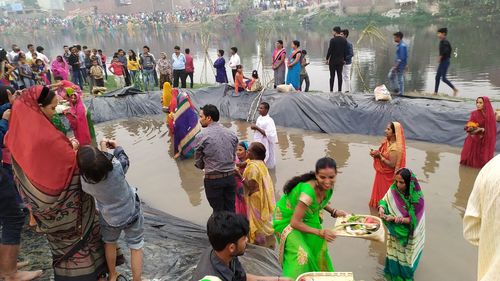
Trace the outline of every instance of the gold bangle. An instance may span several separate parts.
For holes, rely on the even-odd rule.
[[[319,230],[319,236],[323,238],[324,238],[324,231],[325,233],[324,229],[320,229],[322,230]]]

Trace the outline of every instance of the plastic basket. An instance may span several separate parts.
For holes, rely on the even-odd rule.
[[[295,280],[298,281],[354,281],[354,277],[352,272],[309,272],[307,273],[302,274]]]

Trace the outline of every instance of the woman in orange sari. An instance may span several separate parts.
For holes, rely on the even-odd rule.
[[[403,126],[398,122],[390,122],[385,130],[386,139],[383,140],[381,145],[378,150],[371,150],[370,155],[375,160],[373,165],[376,173],[373,186],[371,198],[369,204],[373,208],[377,208],[379,202],[387,192],[389,188],[394,182],[395,172],[406,165],[406,147]]]

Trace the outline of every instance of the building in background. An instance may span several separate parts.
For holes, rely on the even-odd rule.
[[[48,11],[63,11],[64,9],[64,0],[37,0],[39,6],[41,10]]]

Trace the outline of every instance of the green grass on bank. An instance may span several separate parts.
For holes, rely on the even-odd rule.
[[[115,90],[119,88],[118,87],[115,80],[113,76],[108,75],[108,79],[106,80],[105,78],[104,82],[104,84],[107,89],[107,93]],[[193,89],[198,89],[212,86],[215,84],[205,83],[193,83]],[[88,84],[84,84],[83,91],[86,95],[90,94],[90,89]],[[158,87],[154,87],[153,91],[158,91],[161,89]],[[188,89],[192,89],[190,88],[189,87],[189,83],[187,83]]]

